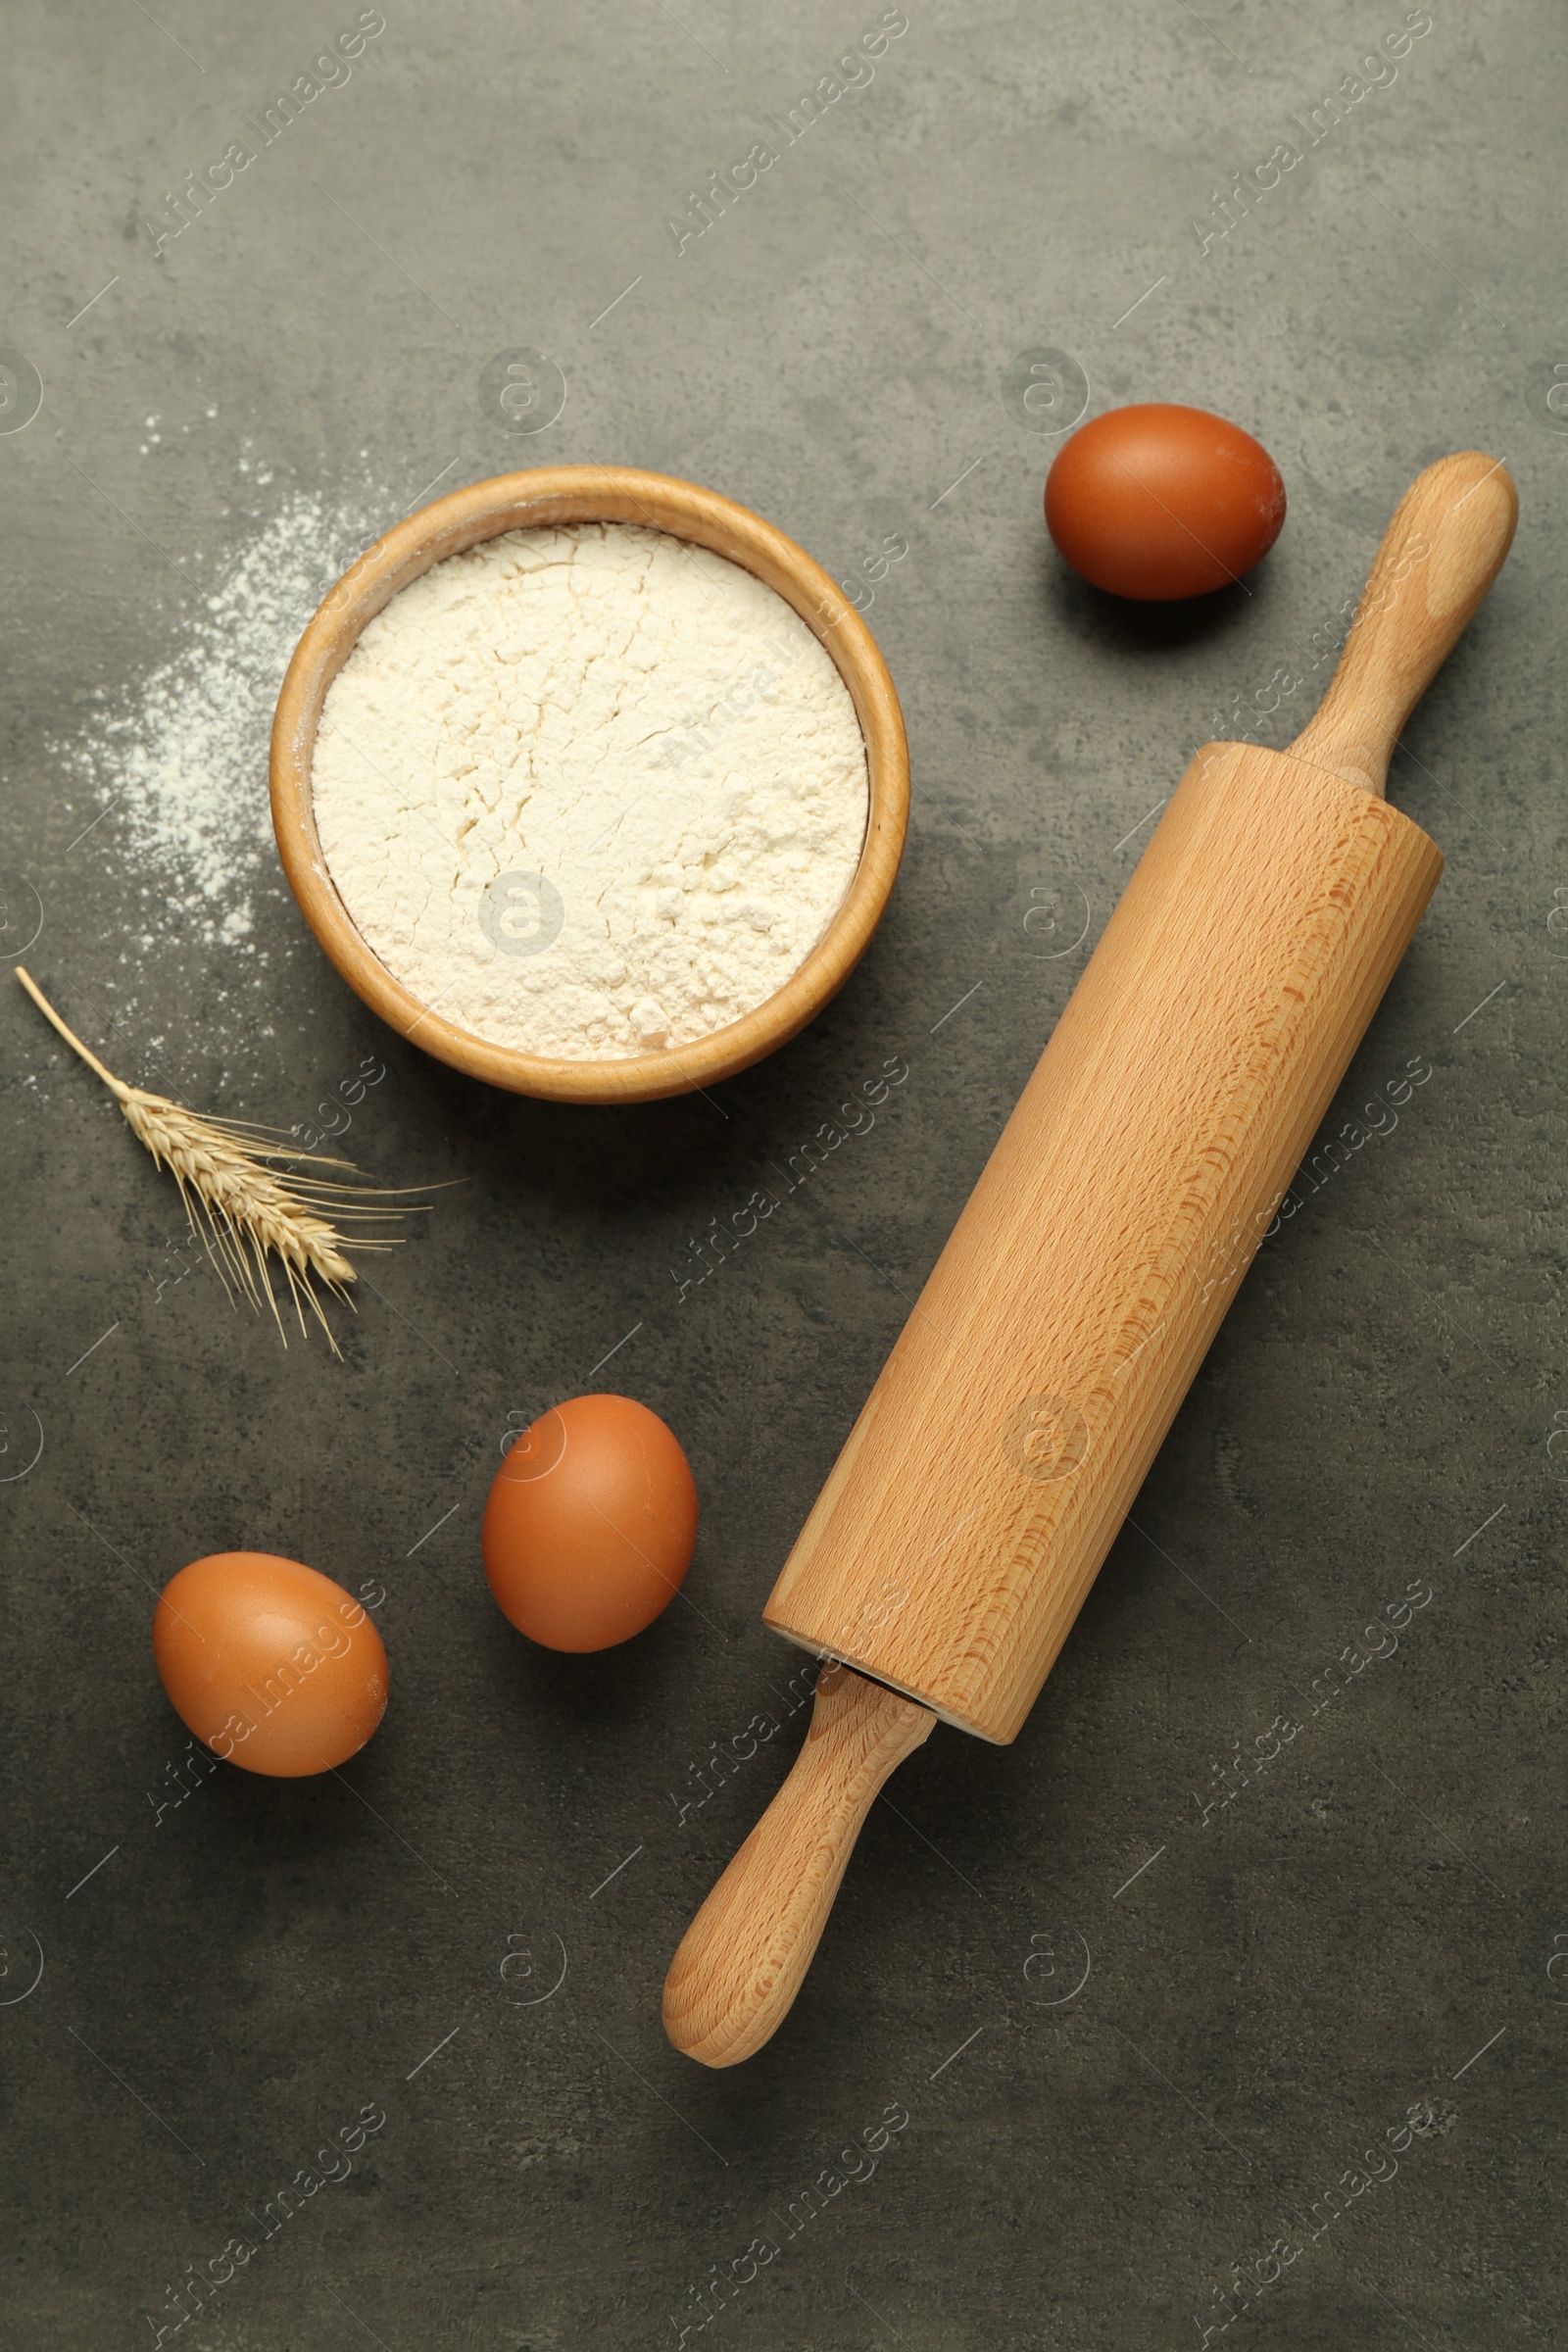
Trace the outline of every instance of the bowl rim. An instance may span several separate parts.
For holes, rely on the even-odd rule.
[[[557,1101],[605,1104],[654,1100],[690,1092],[736,1074],[795,1037],[841,988],[865,951],[896,880],[909,817],[907,743],[896,691],[876,641],[821,566],[783,531],[738,503],[680,478],[630,467],[573,464],[485,478],[418,509],[379,537],[329,591],[298,641],[279,693],[270,739],[270,785],[272,821],[283,869],[308,925],[341,977],[387,1025],[450,1065],[502,1089]],[[810,954],[771,997],[737,1020],[690,1044],[617,1059],[595,1060],[546,1056],[509,1048],[447,1020],[399,982],[360,932],[330,876],[314,821],[312,772],[317,732],[327,691],[367,624],[399,591],[445,558],[509,530],[586,521],[635,521],[709,548],[750,570],[782,596],[827,650],[851,693],[865,745],[869,792],[866,829],[855,874],[839,908]]]

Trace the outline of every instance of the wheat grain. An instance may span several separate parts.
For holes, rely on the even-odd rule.
[[[350,1305],[356,1270],[344,1250],[391,1249],[401,1237],[368,1233],[344,1237],[337,1225],[414,1212],[375,1204],[397,1196],[296,1171],[302,1166],[353,1172],[352,1162],[295,1151],[276,1131],[196,1113],[161,1095],[127,1085],[114,1076],[64,1021],[24,967],[16,966],[16,976],[51,1024],[115,1096],[129,1126],[159,1166],[173,1174],[193,1232],[199,1235],[227,1297],[243,1294],[258,1312],[265,1298],[286,1347],[287,1341],[269,1259],[280,1262],[303,1333],[309,1334],[304,1309],[308,1302],[336,1355],[341,1353],[322,1307],[318,1284]]]

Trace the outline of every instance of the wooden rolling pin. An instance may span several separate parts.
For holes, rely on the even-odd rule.
[[[664,1988],[663,2021],[673,2045],[714,2068],[740,2062],[771,2037],[799,1991],[860,1826],[888,1773],[942,1721],[1002,1743],[1019,1731],[1436,886],[1444,860],[1430,838],[1383,798],[1389,757],[1414,706],[1484,598],[1509,548],[1518,510],[1514,485],[1500,463],[1467,452],[1427,467],[1395,512],[1325,702],[1288,753],[1212,743],[1195,755],[792,1551],[763,1612],[768,1627],[826,1658],[804,1749],[774,1801],[716,1885],[676,1951]]]

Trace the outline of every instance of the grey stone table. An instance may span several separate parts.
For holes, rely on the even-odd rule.
[[[1559,2195],[1568,1965],[1558,1748],[1564,1702],[1561,1003],[1568,976],[1561,648],[1568,414],[1560,10],[1535,4],[862,7],[390,1],[380,10],[17,3],[7,17],[2,932],[113,1066],[215,1112],[325,1126],[384,1183],[460,1181],[343,1325],[345,1361],[228,1307],[115,1107],[9,984],[0,999],[5,1143],[3,2006],[6,2345],[483,2352],[691,2343],[922,2352],[1194,2345],[1493,2347],[1553,2338],[1564,2292]],[[1213,734],[1288,742],[1311,706],[1390,509],[1421,464],[1465,445],[1508,460],[1523,520],[1502,579],[1407,732],[1392,793],[1445,847],[1448,873],[1325,1130],[1396,1101],[1264,1247],[1025,1734],[1005,1751],[940,1733],[876,1806],[807,1993],[762,2056],[716,2076],[674,2056],[658,2024],[662,1972],[695,1906],[784,1773],[805,1720],[798,1659],[760,1630],[764,1593],[1192,748]],[[765,513],[820,558],[867,612],[905,700],[916,796],[903,877],[864,966],[808,1034],[710,1099],[594,1113],[487,1093],[382,1030],[325,965],[280,881],[265,821],[265,732],[286,654],[327,579],[426,494],[524,465],[616,460],[691,476]],[[667,1417],[691,1455],[705,1515],[684,1603],[623,1651],[562,1659],[510,1634],[479,1573],[477,1520],[507,1432],[582,1386],[619,1386]],[[372,1598],[393,1663],[388,1720],[342,1775],[291,1786],[199,1765],[151,1667],[152,1596],[189,1557],[243,1544],[300,1556]],[[1289,484],[1286,531],[1255,578],[1192,610],[1126,612],[1064,574],[1042,530],[1043,474],[1077,412],[1152,397],[1211,406],[1263,438]],[[897,1069],[886,1102],[731,1256],[703,1241],[866,1077]]]

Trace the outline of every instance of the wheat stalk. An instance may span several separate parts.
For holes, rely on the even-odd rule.
[[[323,1310],[317,1283],[347,1303],[356,1272],[344,1250],[385,1250],[401,1237],[359,1234],[344,1239],[336,1223],[405,1214],[410,1210],[347,1205],[355,1200],[388,1200],[395,1195],[292,1172],[300,1163],[353,1172],[353,1162],[292,1151],[277,1131],[195,1113],[167,1098],[118,1080],[64,1021],[24,967],[16,966],[16,976],[54,1028],[115,1096],[129,1126],[159,1165],[173,1174],[193,1232],[200,1236],[231,1304],[238,1291],[260,1311],[264,1298],[287,1346],[268,1254],[280,1260],[303,1334],[309,1335],[303,1307],[308,1301],[335,1354],[342,1355]],[[292,1165],[281,1173],[267,1163],[285,1159]]]

